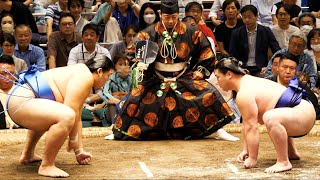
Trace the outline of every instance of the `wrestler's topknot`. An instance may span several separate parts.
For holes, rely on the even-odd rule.
[[[248,70],[241,67],[242,66],[242,62],[237,60],[236,58],[232,57],[227,57],[229,58],[224,58],[218,61],[215,66],[215,69],[219,69],[221,72],[225,74],[228,71],[232,71],[233,73],[245,75],[246,73],[247,75],[249,71]]]
[[[107,56],[103,55],[96,55],[96,56],[90,59],[85,63],[91,72],[95,72],[97,69],[102,68],[103,71],[107,71],[111,69],[115,69],[114,64]]]

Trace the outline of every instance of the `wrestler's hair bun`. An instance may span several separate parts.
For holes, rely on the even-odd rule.
[[[242,61],[240,61],[233,57],[226,57],[228,58],[224,58],[218,61],[215,66],[215,69],[218,69],[224,73],[228,72],[226,71],[231,71],[237,74],[241,74],[246,75],[244,74],[249,74],[249,71],[246,69],[242,68],[243,64]]]

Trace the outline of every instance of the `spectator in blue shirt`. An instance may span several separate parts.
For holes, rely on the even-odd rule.
[[[288,52],[298,57],[299,58],[298,71],[305,73],[309,76],[311,84],[311,88],[309,89],[313,89],[315,87],[317,80],[317,76],[314,64],[314,62],[311,56],[305,52],[304,53],[305,46],[306,48],[307,39],[303,33],[301,32],[297,31],[290,37],[289,41],[288,48],[282,49],[276,52],[268,63],[267,69],[265,77],[272,75],[271,69],[272,65],[272,59],[278,54],[283,53],[281,54]]]
[[[38,67],[39,71],[45,71],[46,69],[46,63],[43,49],[40,48],[31,44],[32,32],[29,26],[27,25],[22,24],[17,26],[16,26],[14,35],[17,42],[16,47],[15,45],[14,55],[19,58],[24,60],[27,64],[29,69],[32,64],[36,64]]]

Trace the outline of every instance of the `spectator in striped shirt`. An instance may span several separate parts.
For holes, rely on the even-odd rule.
[[[67,4],[68,4],[68,0],[58,0],[56,3],[49,5],[46,11],[45,19],[46,21],[46,30],[47,38],[49,39],[50,34],[55,31],[58,31],[59,29],[59,20],[62,12],[69,12]]]

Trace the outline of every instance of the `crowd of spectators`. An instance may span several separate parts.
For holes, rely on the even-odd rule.
[[[85,62],[98,54],[102,54],[112,59],[121,59],[125,67],[131,65],[131,58],[127,53],[128,45],[135,42],[134,38],[138,32],[161,20],[159,13],[159,2],[126,0],[96,0],[88,5],[86,0],[0,0],[0,54],[11,56],[15,64],[16,74],[36,64],[40,71]],[[203,1],[199,0],[184,0],[179,2],[181,19],[191,25],[195,26],[203,32],[209,40],[218,59],[230,56],[235,57],[243,63],[243,67],[249,70],[250,74],[261,77],[272,77],[277,76],[275,69],[279,66],[278,58],[285,53],[294,56],[298,61],[295,74],[305,74],[310,80],[310,88],[318,97],[320,93],[320,41],[320,30],[317,25],[320,21],[320,0],[308,0],[308,9],[303,9],[297,4],[297,0],[214,0],[209,13],[205,12]],[[100,102],[106,98],[100,97],[86,105]],[[114,114],[114,110],[108,114],[108,121],[113,122],[111,118]],[[11,125],[4,127],[0,120],[0,127],[5,128],[15,127]],[[101,90],[97,89],[92,94],[101,94]],[[113,94],[105,89],[104,94]],[[118,79],[113,82],[124,82]],[[41,16],[35,15],[42,12]]]

